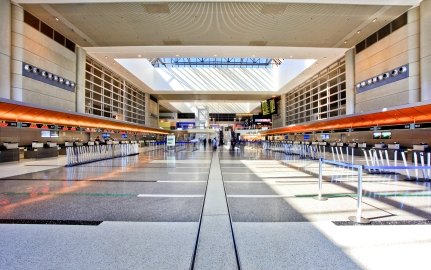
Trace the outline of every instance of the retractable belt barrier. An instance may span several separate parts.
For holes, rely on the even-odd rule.
[[[287,155],[297,155],[302,158],[309,159],[314,159],[316,160],[324,156],[324,146],[323,148],[317,145],[299,144],[279,142],[263,142],[262,146],[264,150],[269,150],[275,152],[281,152]]]
[[[355,216],[349,216],[348,219],[353,222],[363,224],[367,224],[371,222],[367,219],[362,217],[362,196],[363,192],[362,188],[363,170],[363,165],[356,165],[348,163],[343,162],[339,162],[321,159],[320,157],[319,162],[319,191],[318,195],[314,198],[320,201],[324,201],[329,198],[322,196],[323,174],[323,164],[327,164],[331,165],[340,166],[346,168],[354,169],[358,171],[358,176],[357,199],[357,210]]]
[[[336,166],[340,166],[345,168],[357,170],[358,172],[357,200],[357,212],[355,216],[350,216],[349,220],[357,223],[366,224],[371,222],[367,219],[362,217],[362,202],[363,190],[362,186],[363,178],[363,170],[372,171],[387,171],[406,170],[408,173],[408,170],[421,170],[423,175],[425,179],[429,180],[430,178],[431,166],[379,166],[357,165],[343,162],[339,162],[327,160],[320,158],[319,161],[319,181],[318,187],[319,191],[318,195],[313,198],[320,201],[324,201],[328,199],[327,197],[323,197],[322,193],[323,177],[323,164],[327,164]]]
[[[67,162],[66,166],[72,166],[91,162],[127,156],[139,154],[139,146],[135,143],[130,144],[100,145],[88,146],[66,147]]]

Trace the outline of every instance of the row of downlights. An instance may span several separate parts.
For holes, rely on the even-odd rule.
[[[70,87],[74,87],[75,85],[75,83],[58,76],[53,74],[46,71],[40,71],[40,69],[27,64],[24,67],[24,69],[28,72],[32,72],[35,74],[40,74],[41,76],[60,83]]]
[[[381,74],[380,75],[359,83],[355,86],[358,88],[364,87],[368,85],[371,85],[380,81],[386,80],[387,79],[392,76],[393,77],[394,77],[400,74],[407,72],[407,66],[402,66],[402,67],[395,69],[390,72],[388,72]]]

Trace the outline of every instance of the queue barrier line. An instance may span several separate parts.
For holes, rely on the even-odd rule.
[[[323,187],[323,164],[327,164],[336,166],[340,166],[346,168],[354,169],[358,171],[357,201],[357,210],[355,216],[349,216],[348,219],[353,222],[361,224],[366,224],[371,223],[369,219],[362,217],[362,203],[363,189],[362,185],[363,179],[363,170],[373,171],[374,170],[422,170],[425,176],[425,171],[431,171],[431,166],[379,166],[357,165],[349,163],[326,160],[320,157],[319,162],[319,180],[318,187],[319,191],[318,195],[313,198],[320,201],[324,201],[328,199],[327,197],[323,197],[322,191]]]
[[[362,200],[363,190],[362,186],[363,170],[363,165],[357,165],[344,162],[340,162],[328,160],[322,159],[324,158],[319,158],[319,195],[313,198],[320,201],[326,201],[328,197],[323,197],[322,193],[323,177],[323,164],[326,164],[348,168],[355,169],[358,171],[358,176],[357,199],[357,208],[355,216],[349,216],[348,219],[353,222],[360,224],[369,224],[370,220],[366,218],[362,217]]]
[[[135,155],[139,154],[139,148],[138,144],[132,143],[134,144],[123,144],[101,145],[87,146],[67,147],[66,150],[67,161],[66,166],[67,167],[83,164],[120,157]]]

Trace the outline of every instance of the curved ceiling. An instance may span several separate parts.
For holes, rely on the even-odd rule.
[[[231,57],[241,57],[233,54],[231,48],[236,47],[237,51],[263,58],[271,58],[316,59],[316,63],[290,81],[278,94],[285,93],[336,60],[344,54],[341,50],[349,49],[412,7],[418,4],[421,0],[308,0],[234,1],[158,1],[64,0],[15,0],[28,11],[59,32],[86,50],[93,57],[148,93],[155,94],[161,100],[169,100],[164,97],[165,93],[157,93],[148,85],[118,63],[114,59],[142,57],[151,50],[151,57],[173,57],[180,52],[183,58],[188,52],[191,57],[196,57],[204,52],[208,56],[227,54]],[[228,96],[239,95],[241,91],[228,93],[218,88],[213,94],[224,93]],[[184,102],[190,100],[188,93],[178,93]],[[256,101],[257,97],[250,96],[243,101]],[[308,52],[311,56],[301,57],[298,52]],[[266,98],[270,97],[275,93],[268,91]],[[262,92],[254,94],[261,96]],[[203,100],[204,94],[199,99]]]

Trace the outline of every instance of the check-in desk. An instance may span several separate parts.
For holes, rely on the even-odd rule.
[[[5,142],[1,148],[0,149],[0,162],[19,161],[19,150],[18,143]]]
[[[37,142],[33,142],[31,148],[24,152],[24,158],[26,159],[30,158],[34,158],[38,159],[41,158],[58,157],[59,154],[58,147],[57,143],[53,142],[47,142],[46,144]]]
[[[388,159],[390,160],[394,160],[395,156],[395,152],[397,152],[396,160],[402,160],[402,158],[401,151],[405,151],[402,149],[401,150],[400,144],[396,142],[387,144],[386,144],[382,142],[374,145],[374,149],[377,151],[383,151],[381,152],[387,151],[388,153]],[[385,159],[386,159],[386,156],[383,152],[382,154]],[[380,154],[377,155],[380,157]]]
[[[71,147],[73,147],[74,143],[72,142],[68,142],[66,141],[64,145],[65,146],[62,146],[59,150],[59,155],[66,155],[66,148]]]
[[[429,148],[428,144],[423,143],[421,144],[414,144],[412,149],[410,150],[408,155],[408,159],[414,162],[414,153],[416,153],[417,159],[418,164],[421,164],[421,154],[423,155],[424,163],[424,165],[428,164],[428,153],[430,149]]]

